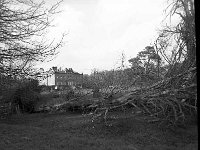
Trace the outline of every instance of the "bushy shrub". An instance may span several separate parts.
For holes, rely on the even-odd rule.
[[[12,108],[11,108],[13,113],[16,113],[16,109],[18,106],[21,112],[28,112],[30,113],[34,112],[35,106],[37,102],[38,102],[40,98],[40,94],[41,88],[40,88],[37,80],[27,80],[21,83],[16,87],[15,86],[15,91],[11,97],[10,101],[12,102]]]

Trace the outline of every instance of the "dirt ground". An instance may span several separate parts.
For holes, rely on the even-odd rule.
[[[53,114],[38,113],[34,114],[30,114],[16,115],[9,118],[0,120],[0,149],[3,150],[198,150],[198,134],[197,125],[193,124],[189,124],[184,127],[174,128],[175,129],[158,127],[156,123],[148,123],[139,118],[133,117],[126,117],[126,114],[122,117],[116,120],[110,121],[108,126],[101,122],[92,122],[88,116],[83,116],[79,114],[67,113]]]

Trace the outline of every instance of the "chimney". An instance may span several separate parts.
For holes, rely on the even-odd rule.
[[[52,67],[52,68],[54,71],[55,73],[57,71],[57,67]]]
[[[69,71],[66,67],[65,70],[66,73]]]

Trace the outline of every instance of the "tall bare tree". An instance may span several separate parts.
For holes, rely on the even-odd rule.
[[[166,47],[170,45],[165,41],[167,40],[168,41],[173,38],[173,42],[174,40],[176,42],[172,52],[173,59],[172,64],[176,63],[177,61],[178,60],[182,62],[182,66],[180,70],[184,71],[183,70],[183,69],[187,70],[191,67],[197,66],[196,65],[196,39],[195,18],[195,5],[194,0],[172,0],[168,7],[165,11],[168,11],[168,16],[171,18],[175,16],[179,16],[180,20],[175,26],[166,26],[163,30],[159,37],[160,42],[159,43],[161,47],[162,48],[166,49]]]
[[[51,25],[52,21],[52,16],[58,12],[56,11],[61,1],[57,3],[48,9],[44,7],[45,5],[44,1],[37,3],[31,0],[21,1],[23,0],[0,0],[0,73],[5,74],[11,76],[22,75],[29,75],[31,71],[33,63],[37,61],[43,61],[50,57],[55,55],[57,52],[56,50],[62,45],[63,41],[64,33],[59,42],[54,42],[54,38],[49,42],[45,37],[47,30]]]

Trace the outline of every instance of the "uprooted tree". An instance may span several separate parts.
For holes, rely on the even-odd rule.
[[[167,9],[168,15],[170,19],[176,16],[180,18],[179,22],[174,26],[167,26],[160,32],[159,36],[152,47],[146,47],[146,51],[141,52],[140,54],[148,58],[145,65],[142,61],[140,55],[130,60],[132,64],[132,68],[136,70],[139,76],[144,73],[148,73],[151,59],[157,61],[157,75],[159,76],[160,61],[162,57],[168,64],[163,67],[167,70],[162,78],[154,84],[142,87],[128,92],[119,98],[110,100],[100,104],[94,104],[97,108],[93,114],[93,118],[95,119],[100,117],[106,119],[110,110],[124,106],[128,104],[133,106],[133,107],[141,110],[147,117],[151,121],[158,121],[175,125],[180,123],[184,123],[188,119],[195,118],[197,113],[197,95],[196,72],[196,44],[195,21],[195,9],[194,0],[172,0]],[[171,55],[168,54],[171,50]]]

